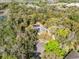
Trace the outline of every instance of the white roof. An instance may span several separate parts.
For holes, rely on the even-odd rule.
[[[69,7],[74,6],[79,7],[79,3],[71,3],[69,4],[65,5]]]
[[[0,0],[0,3],[4,3],[11,2],[13,0]]]

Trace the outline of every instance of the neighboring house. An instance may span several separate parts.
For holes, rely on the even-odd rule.
[[[13,0],[0,0],[0,3],[8,3],[12,1]]]
[[[37,23],[33,25],[33,28],[38,31],[38,33],[46,31],[48,31],[43,25],[38,22]]]
[[[0,3],[4,3],[15,2],[23,2],[26,3],[24,2],[31,3],[38,3],[42,2],[53,3],[57,2],[59,0],[0,0]]]
[[[47,40],[52,39],[56,40],[55,39],[55,35],[52,35],[50,30],[49,29],[44,27],[43,25],[38,22],[37,23],[33,25],[33,28],[38,31],[38,38],[41,39]]]
[[[0,16],[3,16],[7,14],[7,10],[0,10]]]
[[[0,20],[3,20],[6,16],[8,12],[8,10],[0,10]]]
[[[73,6],[79,7],[79,3],[72,3],[68,4],[65,6],[70,7],[75,7]]]
[[[78,52],[74,50],[75,51],[72,51],[69,53],[68,54],[64,59],[79,59],[79,53]]]
[[[40,7],[32,4],[28,4],[25,6],[34,8],[39,9]]]
[[[55,3],[59,1],[57,0],[47,0],[47,3],[51,4],[49,3]]]

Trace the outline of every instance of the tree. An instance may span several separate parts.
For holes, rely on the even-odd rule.
[[[45,46],[45,51],[50,55],[51,54],[52,56],[52,54],[56,56],[55,58],[58,56],[63,56],[65,51],[60,48],[60,44],[55,40],[49,40],[48,44],[47,42]],[[53,59],[53,56],[52,57]]]

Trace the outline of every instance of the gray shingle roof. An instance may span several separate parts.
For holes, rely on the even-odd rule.
[[[65,59],[79,59],[79,53],[76,51],[71,51],[66,57]]]

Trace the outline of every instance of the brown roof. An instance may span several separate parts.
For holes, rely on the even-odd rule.
[[[65,59],[79,59],[79,53],[76,51],[71,51],[66,57]]]

